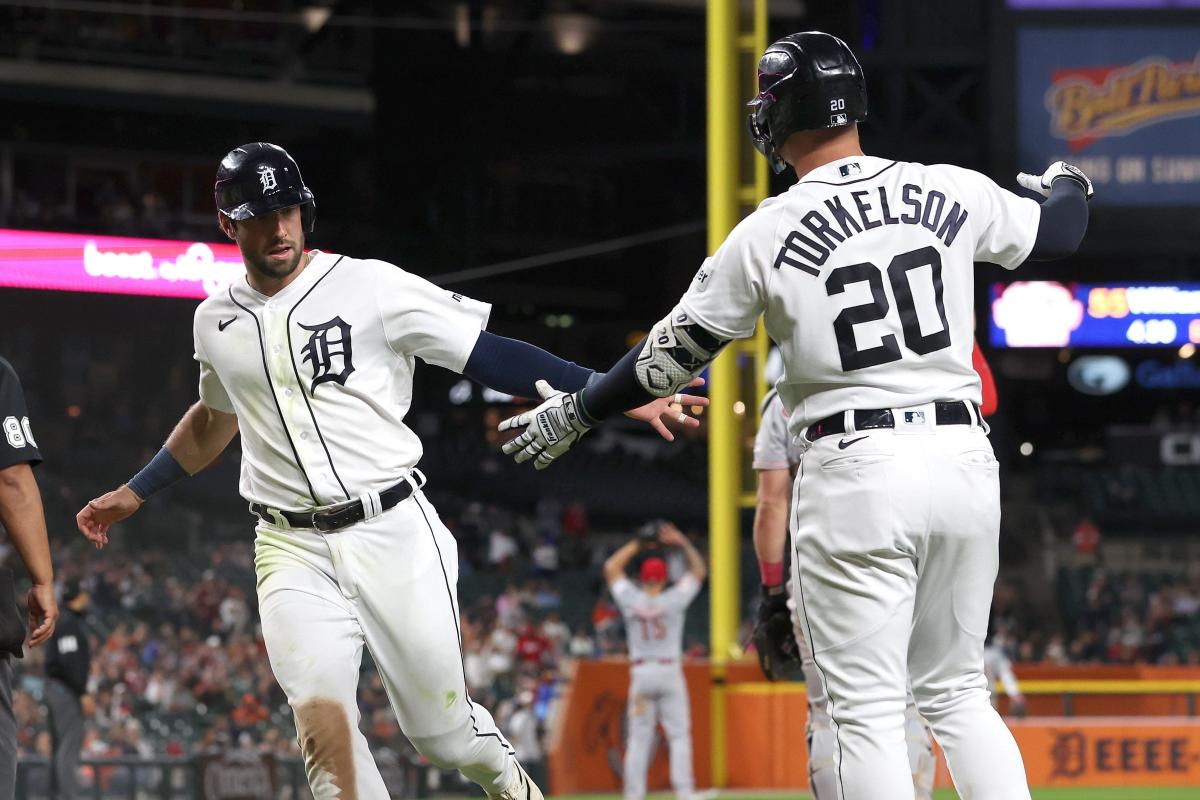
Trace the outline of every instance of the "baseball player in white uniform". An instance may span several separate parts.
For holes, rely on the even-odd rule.
[[[758,476],[757,499],[753,537],[762,580],[762,597],[754,639],[761,667],[769,680],[785,679],[797,660],[804,675],[808,705],[807,739],[810,787],[815,800],[836,798],[835,758],[837,745],[830,718],[824,682],[815,665],[794,598],[797,594],[795,577],[783,580],[784,558],[789,539],[788,526],[791,490],[803,450],[789,430],[786,409],[774,389],[764,397],[760,426],[755,438],[752,465]],[[931,732],[919,715],[910,692],[905,710],[905,734],[916,800],[931,800],[936,768]],[[786,626],[783,637],[771,627],[775,625]]]
[[[240,431],[242,448],[241,493],[257,518],[255,558],[262,629],[271,666],[292,707],[310,785],[315,797],[372,800],[389,796],[358,725],[356,694],[363,648],[369,648],[403,730],[419,751],[440,767],[458,769],[494,798],[540,800],[542,793],[526,774],[489,712],[468,697],[460,646],[456,543],[422,492],[421,443],[403,421],[410,404],[416,359],[460,372],[506,393],[532,397],[534,377],[553,373],[582,387],[595,374],[523,343],[484,332],[490,306],[446,291],[389,263],[303,249],[315,217],[315,202],[293,159],[275,144],[251,143],[230,151],[218,169],[215,192],[220,227],[241,248],[247,277],[203,301],[196,310],[193,330],[201,399],[186,413],[157,456],[127,484],[89,503],[77,516],[78,526],[98,548],[107,543],[109,526],[131,515],[157,491],[209,464]],[[659,415],[681,416],[664,402],[639,417],[661,426]]]
[[[654,749],[656,727],[660,722],[667,736],[671,784],[677,799],[690,800],[694,794],[689,695],[682,667],[683,635],[687,609],[698,593],[707,572],[703,556],[673,524],[659,524],[656,540],[634,539],[617,550],[604,564],[605,579],[624,619],[629,652],[631,678],[627,710],[627,733],[624,760],[624,800],[644,800],[647,775]],[[627,566],[641,550],[660,545],[680,548],[687,557],[687,572],[672,586],[667,588],[668,570],[664,559],[652,556],[642,561],[639,569],[640,585],[636,585],[626,574]]]
[[[1026,701],[1020,689],[1020,684],[1014,671],[1012,662],[1006,651],[1007,635],[998,631],[986,645],[984,651],[984,672],[992,693],[993,706],[999,701],[994,691],[999,682],[1010,702],[1010,715],[1021,717],[1026,714]]]
[[[998,466],[978,413],[981,381],[971,366],[974,261],[987,261],[1012,270],[1028,259],[1055,259],[1074,253],[1086,230],[1091,183],[1077,168],[1058,161],[1040,176],[1019,175],[1019,183],[1046,196],[1042,204],[1007,191],[982,174],[953,166],[901,162],[863,155],[856,125],[867,113],[865,81],[857,60],[843,41],[818,31],[788,36],[772,45],[759,62],[759,94],[750,105],[754,142],[778,171],[791,166],[799,181],[745,218],[700,269],[680,302],[600,380],[582,390],[551,393],[540,407],[502,422],[501,429],[523,431],[503,449],[545,468],[602,420],[651,396],[669,396],[706,368],[730,340],[752,336],[759,316],[783,355],[785,377],[776,386],[805,452],[796,478],[791,526],[800,612],[816,668],[824,679],[835,740],[838,800],[910,800],[915,797],[905,744],[905,708],[909,682],[919,710],[941,745],[960,796],[969,800],[1025,800],[1029,795],[1022,759],[1011,734],[989,702],[982,656],[992,590],[998,567],[999,501]]]

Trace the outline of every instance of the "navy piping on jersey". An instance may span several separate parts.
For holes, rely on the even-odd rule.
[[[237,301],[234,297],[231,285],[228,290],[231,301],[240,308],[248,313],[255,323],[259,341],[264,373],[278,416],[297,465],[303,476],[315,506],[321,504],[307,475],[291,437],[274,391],[274,386],[269,372],[262,329],[256,314],[248,308]]]
[[[795,572],[797,583],[797,588],[800,594],[800,607],[803,611],[803,620],[807,632],[810,648],[813,653],[813,661],[814,665],[820,673],[824,684],[830,707],[830,721],[834,728],[835,737],[838,747],[838,772],[837,783],[842,800],[845,800],[844,782],[841,773],[843,761],[840,728],[832,712],[834,701],[832,692],[824,669],[822,669],[816,659],[816,650],[804,596],[801,570],[798,565]],[[804,477],[804,461],[801,459],[799,477],[797,481],[797,490]],[[793,552],[794,562],[798,557],[798,553]],[[793,507],[792,514],[797,512]]]
[[[308,392],[305,387],[305,382],[301,377],[295,359],[291,341],[291,330],[290,326],[292,314],[317,286],[343,260],[344,256],[339,256],[338,260],[318,279],[292,307],[286,318],[287,343],[292,366],[304,400],[318,437],[334,475],[347,500],[351,499],[350,495],[338,473],[308,398]]]
[[[873,179],[895,166],[900,162],[893,161],[872,175],[850,181],[840,182],[834,182],[802,179],[797,183],[806,185],[813,184],[827,185],[837,187],[846,186]]]
[[[476,737],[480,738],[493,737],[499,741],[509,755],[515,756],[516,750],[498,733],[480,733],[473,711],[474,704],[470,697],[465,668],[465,659],[462,649],[462,642],[459,621],[459,610],[455,603],[454,596],[448,577],[441,549],[436,540],[436,535],[420,502],[420,498],[415,496],[411,498],[420,511],[430,533],[435,548],[439,556],[438,563],[441,568],[448,597],[460,655],[460,663],[462,668],[464,691],[464,697],[467,702],[472,727]]]

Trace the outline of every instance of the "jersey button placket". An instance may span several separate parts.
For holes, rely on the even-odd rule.
[[[271,356],[269,360],[273,391],[282,413],[282,419],[300,460],[300,466],[320,496],[312,499],[319,504],[327,502],[328,498],[336,496],[336,490],[315,480],[323,464],[322,453],[314,451],[315,440],[305,428],[309,423],[306,408],[302,398],[295,397],[297,386],[290,351],[287,345],[286,312],[274,310],[268,303],[263,312],[263,322],[270,346]]]

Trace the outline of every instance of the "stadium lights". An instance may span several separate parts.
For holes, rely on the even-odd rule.
[[[578,13],[553,13],[547,16],[547,24],[559,52],[565,55],[577,55],[583,52],[589,45],[594,35],[597,25],[596,19],[589,15]]]
[[[328,21],[333,12],[331,6],[316,4],[310,4],[301,9],[301,16],[302,22],[305,28],[310,35],[314,35],[320,31]]]

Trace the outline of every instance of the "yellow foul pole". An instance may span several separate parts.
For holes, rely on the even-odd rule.
[[[750,382],[755,388],[746,396],[738,359],[765,353],[765,336],[760,332],[756,339],[730,347],[712,364],[709,374],[711,405],[709,415],[710,647],[714,689],[712,697],[712,784],[720,788],[727,784],[725,691],[724,682],[727,664],[736,650],[740,618],[739,553],[739,507],[745,499],[743,472],[744,424],[758,420],[755,411],[762,392],[761,378]],[[707,0],[707,99],[708,251],[714,253],[748,208],[767,193],[766,165],[748,160],[744,101],[750,94],[745,79],[748,73],[747,54],[754,60],[765,49],[767,0],[749,0],[750,15],[743,15],[743,0]],[[756,374],[761,374],[761,357],[749,359]]]

